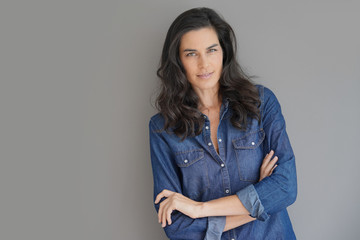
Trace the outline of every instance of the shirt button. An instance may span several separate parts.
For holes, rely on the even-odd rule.
[[[221,138],[217,141],[222,142],[222,139]]]
[[[213,144],[210,142],[209,141],[208,146],[211,146]]]
[[[226,189],[225,192],[226,193],[228,194],[230,192],[229,189]]]
[[[222,163],[221,166],[222,167],[224,167],[226,165]]]
[[[205,127],[208,131],[209,127],[208,126]]]
[[[184,163],[188,163],[188,160],[186,159],[185,158]]]
[[[255,145],[255,142],[251,142],[251,145]]]

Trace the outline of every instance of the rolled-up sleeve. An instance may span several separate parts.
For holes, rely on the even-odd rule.
[[[257,218],[259,220],[263,221],[268,220],[269,216],[264,210],[264,208],[255,189],[254,185],[250,185],[245,188],[241,190],[236,193],[240,200],[244,206],[249,212],[251,217]]]
[[[263,146],[264,155],[272,149],[278,158],[277,166],[271,176],[265,178],[261,181],[255,184],[250,185],[236,193],[246,209],[249,211],[251,216],[256,218],[261,221],[267,220],[271,214],[275,213],[284,209],[290,205],[296,200],[297,192],[297,182],[295,162],[295,158],[286,130],[285,121],[281,111],[280,105],[274,94],[268,88],[263,88],[262,124],[265,134],[265,138]]]
[[[182,193],[182,189],[180,181],[180,174],[175,162],[173,161],[174,157],[171,150],[163,136],[163,132],[159,132],[160,127],[156,126],[154,122],[150,119],[149,127],[151,160],[153,173],[154,187],[154,199],[162,190],[166,189],[183,194]],[[174,211],[171,216],[172,224],[165,227],[164,230],[168,238],[175,240],[204,240],[202,239],[211,240],[216,240],[220,239],[225,225],[225,217],[209,217],[194,219],[191,218],[178,211]],[[159,208],[159,204],[155,204],[156,211],[158,212]]]
[[[210,240],[221,239],[221,236],[225,227],[226,221],[226,217],[224,216],[215,216],[213,217],[208,217],[208,227],[206,233],[205,239],[203,240]]]

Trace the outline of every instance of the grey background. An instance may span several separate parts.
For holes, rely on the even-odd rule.
[[[238,37],[240,61],[249,74],[260,76],[256,81],[272,89],[280,100],[287,123],[287,128],[296,156],[298,175],[298,199],[289,210],[298,239],[356,239],[360,233],[357,221],[360,214],[360,189],[358,185],[360,117],[360,32],[360,5],[358,1],[173,1],[166,0],[148,1],[73,0],[51,1],[5,1],[0,2],[0,155],[0,238],[5,240],[34,239],[40,240],[81,239],[93,240],[106,239],[167,239],[156,218],[152,202],[152,175],[149,155],[148,120],[155,112],[150,102],[156,92],[157,80],[155,73],[167,29],[176,16],[192,7],[207,6],[218,10],[233,27]]]

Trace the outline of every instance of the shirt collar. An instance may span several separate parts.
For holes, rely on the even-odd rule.
[[[220,121],[223,117],[224,119],[225,114],[228,112],[229,104],[229,98],[224,98],[222,102],[222,103],[220,111]]]

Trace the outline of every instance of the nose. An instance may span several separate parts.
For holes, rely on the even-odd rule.
[[[209,61],[207,56],[205,55],[201,55],[198,62],[198,66],[201,68],[207,68],[209,64]]]

